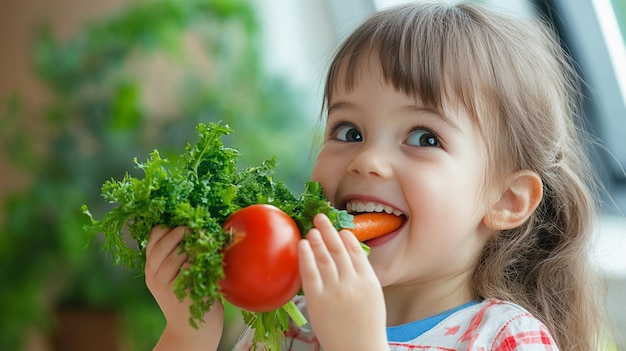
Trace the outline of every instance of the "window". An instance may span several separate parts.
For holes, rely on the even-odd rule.
[[[575,2],[560,0],[554,0],[543,6],[544,10],[554,11],[552,17],[563,39],[580,67],[582,76],[588,84],[586,114],[593,130],[606,146],[606,151],[598,149],[598,167],[602,172],[602,176],[617,204],[616,212],[626,213],[626,178],[622,166],[626,164],[626,145],[623,137],[626,133],[626,65],[626,52],[616,13],[610,0],[595,0]]]

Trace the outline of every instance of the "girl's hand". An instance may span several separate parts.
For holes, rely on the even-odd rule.
[[[185,232],[185,227],[178,227],[174,229],[156,226],[151,230],[150,237],[146,250],[146,265],[145,270],[146,284],[162,311],[166,319],[166,327],[157,345],[153,350],[216,350],[220,340],[223,328],[224,310],[221,301],[216,300],[209,313],[205,317],[205,323],[200,324],[198,329],[194,329],[189,323],[190,316],[189,311],[190,301],[186,300],[180,303],[174,292],[173,283],[187,260],[187,256],[178,252],[178,245],[182,239]]]
[[[314,220],[315,227],[307,235],[307,239],[301,241],[299,249],[299,262],[304,294],[306,299],[309,318],[315,334],[323,349],[327,351],[342,350],[383,350],[388,349],[386,334],[386,313],[382,288],[360,244],[353,234],[346,230],[337,232],[327,217],[323,215],[317,215]]]

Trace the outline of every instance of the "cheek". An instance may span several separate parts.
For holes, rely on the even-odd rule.
[[[326,177],[327,177],[328,169],[330,168],[324,161],[320,154],[317,159],[314,165],[311,176],[311,180],[319,182],[323,184]]]
[[[472,171],[456,168],[448,168],[442,169],[433,167],[426,167],[404,176],[403,187],[404,194],[414,194],[406,198],[413,216],[417,221],[416,225],[423,226],[431,223],[434,229],[445,226],[451,229],[458,225],[466,226],[474,223],[481,218],[480,213],[482,205],[479,198],[480,177]]]
[[[311,175],[311,180],[319,182],[322,186],[325,196],[332,202],[339,181],[341,178],[340,172],[342,168],[337,163],[335,158],[329,155],[329,153],[322,150],[318,156]]]

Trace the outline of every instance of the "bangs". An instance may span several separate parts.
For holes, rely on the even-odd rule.
[[[491,72],[482,72],[484,65],[468,65],[472,62],[479,62],[478,56],[485,57],[473,43],[484,42],[484,38],[471,40],[481,32],[473,29],[477,24],[466,11],[459,7],[443,4],[424,6],[415,4],[377,13],[349,37],[339,49],[330,68],[325,87],[323,108],[326,109],[336,89],[351,90],[366,66],[374,62],[379,65],[385,82],[408,95],[418,97],[425,105],[443,113],[444,101],[461,105],[474,118],[478,117],[477,98],[484,97],[492,84],[485,82],[485,77],[490,77]]]

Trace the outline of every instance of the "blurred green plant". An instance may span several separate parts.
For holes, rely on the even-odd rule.
[[[265,72],[259,55],[259,27],[253,8],[244,0],[153,0],[132,3],[117,13],[88,25],[78,34],[64,42],[57,41],[49,28],[42,28],[34,46],[34,62],[37,74],[50,90],[51,100],[43,111],[30,111],[27,102],[16,93],[5,105],[0,117],[0,137],[10,162],[30,175],[30,185],[24,190],[9,195],[4,201],[5,219],[0,228],[0,349],[17,350],[23,348],[27,330],[39,330],[45,334],[53,331],[55,311],[64,307],[118,311],[122,317],[124,341],[134,349],[150,349],[165,324],[161,314],[146,288],[141,274],[115,266],[96,243],[88,244],[89,239],[82,229],[87,219],[80,211],[81,204],[87,203],[97,218],[108,209],[100,195],[100,187],[107,178],[119,179],[133,166],[132,158],[144,159],[156,147],[166,156],[176,153],[195,137],[195,125],[200,122],[225,121],[237,132],[224,141],[242,151],[241,166],[256,164],[275,155],[280,163],[276,174],[298,194],[309,175],[308,141],[312,138],[299,95],[288,83]],[[155,86],[164,91],[169,103],[164,109],[159,98],[151,104],[149,96]]]

